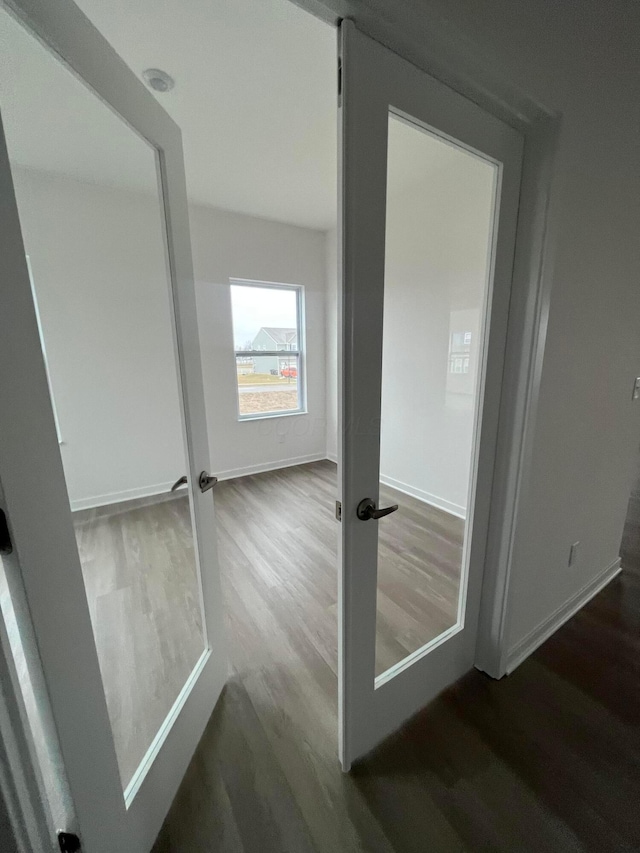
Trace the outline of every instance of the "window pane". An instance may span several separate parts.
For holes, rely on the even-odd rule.
[[[419,126],[389,115],[383,338],[380,464],[380,505],[398,504],[400,510],[379,523],[375,676],[380,676],[418,654],[463,619],[466,569],[468,497],[475,437],[474,426],[480,400],[479,390],[497,171],[494,165],[425,132]]]
[[[236,356],[236,362],[238,379],[239,411],[241,416],[266,414],[274,412],[293,411],[300,409],[298,374],[299,356],[283,353],[283,355],[263,356],[259,355],[247,356]]]
[[[247,350],[287,350],[298,347],[297,322],[297,289],[249,285],[231,284],[231,292],[234,344],[236,351]]]
[[[303,399],[298,321],[300,288],[232,282],[231,287],[232,316],[240,417],[299,411]]]

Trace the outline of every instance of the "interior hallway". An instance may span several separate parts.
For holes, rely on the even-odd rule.
[[[348,775],[341,774],[337,759],[337,704],[335,608],[325,584],[333,569],[334,524],[331,509],[317,491],[317,478],[330,480],[331,470],[319,462],[305,497],[317,508],[303,538],[296,521],[303,517],[305,501],[289,514],[262,493],[261,478],[277,479],[284,471],[251,478],[252,500],[242,503],[237,481],[220,484],[217,505],[233,673],[199,746],[154,849],[155,853],[216,851],[252,853],[368,851],[414,853],[449,851],[637,851],[640,846],[640,689],[640,552],[624,556],[625,571],[510,676],[497,683],[475,670],[439,698]],[[283,584],[275,595],[277,553],[291,556],[298,545],[321,574],[319,583],[307,572],[300,574],[316,593],[316,606],[302,608],[293,588]],[[238,544],[244,513],[268,513],[282,520],[249,549]],[[640,541],[640,515],[628,522],[625,541]]]

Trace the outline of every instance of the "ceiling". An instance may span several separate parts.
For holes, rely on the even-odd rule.
[[[11,163],[47,172],[66,175],[85,181],[148,191],[156,188],[154,151],[1,7],[0,9],[0,109]]]
[[[148,67],[159,67],[176,79],[175,89],[155,97],[182,128],[188,191],[190,201],[323,230],[336,223],[336,30],[285,0],[85,0],[77,3],[138,76]],[[4,11],[0,9],[0,104],[12,162],[95,182],[147,188],[154,157],[141,141]]]
[[[155,96],[182,129],[189,197],[191,201],[305,226],[324,229],[334,225],[336,217],[336,31],[287,0],[134,0],[75,0],[138,76],[147,67],[162,68],[177,81],[173,91]]]

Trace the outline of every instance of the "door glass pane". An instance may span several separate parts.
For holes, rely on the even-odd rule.
[[[199,575],[190,501],[186,488],[171,492],[171,486],[187,469],[162,210],[154,150],[4,11],[0,15],[0,100],[26,250],[29,260],[74,527],[123,789],[129,785],[205,648]]]
[[[497,166],[390,113],[388,144],[380,473],[380,506],[399,504],[399,510],[378,522],[376,677],[418,655],[463,620],[470,495],[487,304]]]

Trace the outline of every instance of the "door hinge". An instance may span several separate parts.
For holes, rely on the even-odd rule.
[[[337,85],[338,107],[342,106],[341,105],[342,99],[342,58],[338,56],[337,79]]]
[[[58,840],[61,853],[81,853],[81,845],[79,837],[73,833],[58,831]]]
[[[0,508],[0,554],[8,555],[12,553],[13,548],[10,534],[6,515],[4,511]]]
[[[341,522],[342,516],[342,506],[341,502],[336,500],[335,505],[335,516],[337,521]]]

